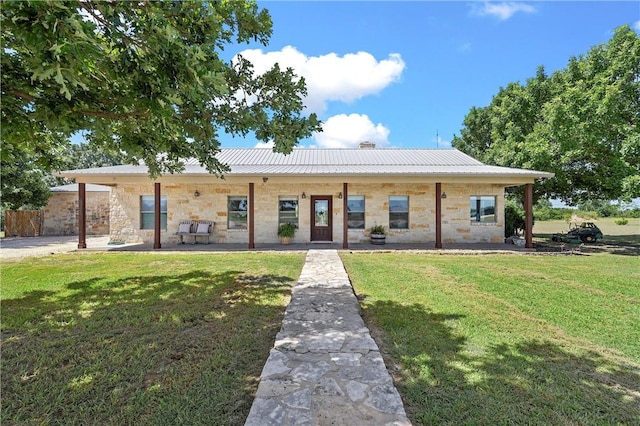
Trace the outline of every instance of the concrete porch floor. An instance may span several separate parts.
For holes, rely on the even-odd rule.
[[[477,243],[471,244],[443,244],[443,249],[436,249],[433,242],[427,243],[401,244],[388,243],[384,245],[375,245],[366,243],[356,244],[351,244],[344,250],[341,243],[296,243],[287,245],[277,244],[256,244],[255,248],[249,249],[246,244],[208,244],[204,243],[192,244],[163,244],[160,249],[154,249],[152,244],[127,244],[119,246],[111,245],[104,247],[89,247],[85,250],[129,251],[148,252],[205,252],[268,251],[306,251],[312,249],[319,250],[326,249],[350,251],[384,252],[399,251],[456,252],[503,252],[516,252],[521,253],[532,252],[536,249],[528,249],[510,244]]]

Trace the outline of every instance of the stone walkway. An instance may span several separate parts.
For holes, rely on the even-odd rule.
[[[298,282],[292,292],[291,302],[286,310],[282,326],[262,372],[257,393],[245,426],[291,425],[410,425],[401,399],[386,368],[378,347],[361,318],[359,305],[345,270],[336,250],[309,250]]]

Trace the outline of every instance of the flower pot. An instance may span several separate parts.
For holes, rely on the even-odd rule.
[[[283,245],[287,245],[291,244],[293,238],[291,237],[280,237],[280,243]]]
[[[386,235],[382,234],[371,234],[370,236],[370,240],[371,244],[378,245],[384,245],[386,241]]]

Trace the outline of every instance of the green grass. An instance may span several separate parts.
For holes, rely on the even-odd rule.
[[[59,255],[2,263],[2,424],[135,424],[242,424],[248,414],[257,386],[260,373],[281,323],[290,292],[304,261],[303,254],[243,254],[172,255],[160,254],[113,254]]]
[[[631,256],[598,255],[584,256],[497,255],[463,256],[398,253],[355,253],[341,255],[362,303],[365,318],[381,344],[388,365],[395,374],[408,413],[414,424],[572,424],[589,425],[612,424],[640,424],[640,285],[640,258]]]

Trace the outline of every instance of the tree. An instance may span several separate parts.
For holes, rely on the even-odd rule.
[[[108,1],[7,1],[2,6],[2,139],[16,149],[39,154],[44,164],[53,167],[55,156],[46,155],[75,132],[84,131],[88,140],[107,151],[123,151],[131,164],[142,160],[149,166],[151,175],[182,171],[184,158],[197,158],[211,173],[222,174],[228,169],[215,158],[219,150],[219,131],[243,136],[252,131],[261,141],[274,141],[274,151],[289,153],[298,141],[322,129],[315,115],[303,116],[302,98],[306,93],[305,82],[289,69],[281,70],[277,65],[262,75],[256,75],[250,62],[239,56],[227,63],[220,58],[221,51],[233,44],[254,41],[266,45],[271,34],[272,22],[267,10],[259,9],[254,1]]]
[[[45,205],[50,195],[49,187],[46,177],[46,172],[38,168],[34,161],[31,160],[26,152],[22,151],[13,151],[11,155],[7,154],[3,146],[3,153],[0,163],[0,169],[2,173],[2,177],[0,187],[0,196],[2,207],[2,213],[6,210],[17,210],[22,208],[33,209],[39,209]]]
[[[490,164],[550,171],[556,174],[555,178],[535,184],[535,196],[558,198],[573,205],[587,199],[628,199],[640,196],[640,37],[627,26],[617,28],[609,43],[592,48],[585,57],[571,58],[566,68],[547,77],[543,68],[539,68],[536,77],[528,80],[525,85],[511,83],[494,97],[490,105],[484,108],[472,108],[465,121],[460,137],[455,136],[452,145]]]

